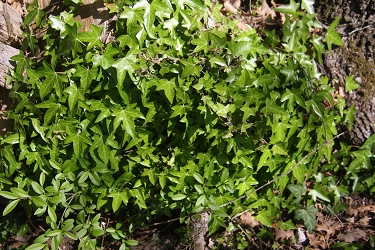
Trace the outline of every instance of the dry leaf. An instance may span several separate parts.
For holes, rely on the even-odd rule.
[[[291,230],[286,230],[280,229],[276,227],[275,230],[275,239],[276,241],[280,239],[288,239],[294,237],[294,232]]]
[[[367,205],[365,206],[357,207],[357,209],[360,213],[369,212],[367,211],[374,213],[375,213],[375,205]]]
[[[242,225],[251,227],[255,227],[259,225],[259,221],[255,220],[255,217],[253,216],[248,212],[241,214],[239,224]]]
[[[309,246],[315,247],[321,249],[323,249],[321,248],[326,245],[325,244],[324,236],[320,234],[312,233],[311,235],[308,231],[306,232],[309,240]]]
[[[243,18],[239,23],[238,21],[237,27],[240,29],[238,30],[245,31],[249,29],[249,25],[247,23],[246,19]]]
[[[360,229],[354,229],[353,231],[349,232],[346,234],[342,234],[338,236],[338,238],[340,241],[344,241],[350,243],[358,241],[361,239],[364,239],[367,235],[368,234],[364,231]]]
[[[362,225],[363,226],[368,226],[371,219],[370,217],[366,216],[365,216],[359,220],[358,223]]]
[[[226,0],[223,5],[224,7],[224,11],[227,12],[234,14],[237,14],[238,10],[238,8],[237,8],[228,0]]]
[[[267,3],[267,1],[263,1],[261,5],[253,11],[258,14],[258,16],[262,17],[263,20],[266,20],[270,15],[271,19],[275,19],[276,17],[276,12],[269,7]]]
[[[331,226],[329,226],[325,224],[320,224],[316,225],[316,226],[315,230],[320,231],[324,231],[326,232],[326,236],[327,238],[332,235],[334,235],[337,230],[341,229],[341,225],[338,223],[335,224]]]

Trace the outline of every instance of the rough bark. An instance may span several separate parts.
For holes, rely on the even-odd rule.
[[[354,105],[357,110],[352,131],[348,132],[347,140],[350,144],[361,145],[369,136],[375,132],[375,64],[374,60],[375,42],[375,0],[316,0],[316,10],[323,24],[328,25],[340,16],[341,20],[337,29],[343,39],[344,46],[336,49],[325,57],[324,64],[325,73],[333,79],[337,79],[343,85],[346,76],[354,75],[356,81],[361,87],[352,94],[346,97],[348,106]]]
[[[7,75],[9,68],[13,68],[10,58],[14,55],[18,54],[19,50],[13,47],[20,42],[19,41],[22,35],[21,27],[23,22],[20,14],[14,9],[9,5],[0,1],[0,86],[5,87],[5,76]]]

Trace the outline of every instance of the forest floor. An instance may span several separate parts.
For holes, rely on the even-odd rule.
[[[163,223],[165,218],[160,219],[161,224],[148,226],[136,229],[129,237],[138,241],[139,245],[131,249],[237,249],[330,249],[334,245],[341,249],[351,246],[360,249],[370,249],[375,247],[375,196],[363,193],[350,196],[342,199],[343,210],[337,214],[333,212],[332,208],[318,205],[319,212],[316,217],[316,228],[312,233],[301,230],[281,230],[277,226],[270,228],[260,225],[250,213],[243,214],[237,222],[240,228],[229,231],[222,230],[210,236],[207,235],[207,215],[202,215],[203,219],[191,218],[189,223],[182,225],[177,222]],[[22,210],[17,210],[5,217],[0,217],[0,249],[23,249],[30,245],[36,237],[43,233],[45,225],[43,218],[33,218],[30,222]],[[267,2],[252,11],[258,14],[255,18],[249,14],[249,5],[245,6],[245,1],[235,1],[230,4],[225,2],[223,12],[235,16],[242,16],[238,27],[245,29],[246,23],[260,31],[266,27],[277,27],[279,21]],[[3,112],[10,107],[9,91],[0,87],[0,136],[4,135],[11,127],[11,123],[3,117]],[[108,236],[102,240],[102,249],[118,249],[119,245],[115,242],[111,242]],[[64,238],[63,245],[59,249],[77,249],[77,244],[68,238]],[[293,218],[286,209],[283,213],[283,222]],[[238,7],[242,8],[242,14],[238,15]],[[24,234],[18,237],[20,227]],[[6,231],[1,228],[7,228],[12,230]],[[30,225],[27,227],[21,227],[26,224]],[[329,77],[336,77],[333,73]],[[333,69],[327,69],[329,73]]]

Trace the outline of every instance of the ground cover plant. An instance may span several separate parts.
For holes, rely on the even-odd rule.
[[[34,4],[25,19],[26,30],[21,53],[13,58],[18,64],[8,80],[13,85],[11,94],[17,104],[7,117],[15,122],[15,130],[1,139],[0,195],[9,200],[3,211],[4,217],[17,208],[23,208],[29,218],[36,216],[44,218],[47,228],[27,249],[57,249],[65,236],[77,241],[78,250],[102,248],[105,237],[121,243],[121,250],[138,244],[127,236],[139,227],[172,218],[184,223],[203,212],[209,212],[208,230],[211,235],[221,228],[236,227],[235,219],[247,211],[265,227],[276,227],[285,230],[297,230],[296,222],[302,223],[310,233],[315,229],[317,206],[326,206],[331,213],[336,214],[346,209],[340,198],[356,192],[374,191],[372,161],[375,139],[374,135],[356,152],[343,142],[335,143],[339,124],[351,127],[355,107],[346,108],[344,99],[335,94],[330,81],[320,74],[317,65],[326,49],[341,44],[341,39],[335,31],[338,19],[329,28],[324,38],[314,31],[322,28],[313,12],[312,1],[295,2],[276,8],[285,18],[281,32],[266,29],[261,35],[254,29],[239,30],[236,20],[223,16],[220,5],[196,0],[148,1],[123,1],[107,5],[118,17],[115,22],[114,39],[103,41],[101,27],[91,26],[91,31],[79,33],[80,24],[74,20],[74,7],[57,15],[47,15]],[[33,22],[46,32],[42,40],[37,40],[26,26]],[[358,87],[352,78],[348,78],[344,89],[349,92]],[[285,221],[281,211],[287,211],[291,219]],[[70,2],[66,5],[76,6],[80,3]]]

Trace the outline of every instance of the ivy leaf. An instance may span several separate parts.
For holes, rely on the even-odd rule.
[[[87,50],[89,50],[93,48],[95,46],[102,46],[102,43],[100,38],[102,34],[103,28],[104,27],[99,27],[95,25],[91,24],[90,27],[90,31],[84,32],[79,33],[77,38],[83,42],[88,42]]]
[[[172,80],[161,79],[158,81],[156,90],[161,91],[159,90],[163,90],[165,94],[165,95],[170,103],[172,104],[174,99],[175,93],[175,89],[176,87],[174,82],[174,78],[170,79]]]
[[[269,115],[270,113],[275,114],[286,116],[288,115],[288,112],[280,106],[278,105],[272,100],[268,98],[266,101],[266,106],[263,108],[262,108],[261,112],[265,114],[265,115]]]
[[[80,77],[80,81],[81,87],[85,90],[87,90],[90,86],[92,82],[97,76],[97,68],[87,68],[80,66],[82,65],[77,65],[75,75]]]
[[[370,136],[364,143],[360,148],[361,149],[368,149],[373,150],[375,147],[375,134],[374,134]]]
[[[317,198],[318,198],[327,202],[331,202],[330,199],[323,194],[317,190],[313,189],[312,188],[309,192],[310,197],[311,196],[314,201],[315,202]]]
[[[288,153],[287,149],[283,143],[279,143],[275,144],[272,148],[273,149],[271,149],[274,154],[284,155],[288,155]]]
[[[316,223],[316,214],[318,211],[319,210],[315,208],[314,205],[309,205],[305,208],[307,209],[299,209],[295,211],[295,217],[297,220],[302,219],[304,222],[307,229],[311,232],[315,229]]]
[[[133,73],[137,68],[138,70],[139,66],[137,64],[137,60],[135,55],[133,54],[131,54],[118,60],[113,64],[112,65],[115,69],[116,67],[117,74],[117,78],[118,84],[122,85],[125,79],[126,75],[127,72],[131,78]]]
[[[345,91],[351,93],[352,93],[352,91],[360,87],[360,85],[356,83],[354,79],[353,80],[354,76],[355,75],[350,75],[352,76],[347,76],[345,79]]]
[[[204,10],[204,6],[202,2],[199,0],[178,0],[178,4],[177,6],[182,9],[186,8],[185,7],[185,5],[189,6],[192,10]]]
[[[83,51],[82,50],[81,42],[78,38],[78,25],[80,25],[79,23],[75,22],[74,23],[72,26],[68,25],[64,26],[66,27],[67,34],[65,38],[64,39],[64,43],[61,49],[63,52],[68,51],[72,53],[73,58],[74,58],[78,55],[76,54]]]
[[[130,197],[127,191],[113,191],[107,195],[109,196],[107,197],[111,197],[113,198],[112,203],[112,208],[115,213],[120,207],[122,203],[127,204]]]
[[[284,230],[297,229],[297,228],[294,223],[293,223],[291,219],[285,222],[281,221],[278,221],[278,227]]]
[[[335,29],[338,24],[340,20],[340,18],[337,18],[329,27],[327,31],[326,37],[326,41],[329,51],[332,51],[332,44],[334,44],[338,46],[342,46],[343,44],[342,39],[339,34],[335,31]]]
[[[81,88],[77,88],[77,86],[73,83],[71,83],[71,85],[63,91],[69,94],[68,99],[68,105],[71,112],[74,109],[78,102],[78,100],[83,100],[84,98],[83,91]]]
[[[198,76],[200,76],[202,68],[202,66],[200,66],[199,62],[192,57],[190,57],[187,59],[181,60],[181,63],[184,65],[183,70],[181,76],[181,78],[185,78],[193,75]]]
[[[136,118],[140,118],[144,119],[143,114],[138,111],[134,109],[134,105],[132,106],[128,106],[124,109],[119,109],[115,110],[112,112],[112,116],[115,116],[114,123],[114,132],[118,128],[120,124],[122,124],[122,128],[133,138],[137,137],[136,136],[134,121]]]
[[[44,99],[44,97],[51,93],[52,89],[55,88],[56,92],[56,94],[60,97],[62,97],[62,82],[66,82],[67,80],[66,76],[61,75],[54,71],[51,66],[47,63],[43,61],[43,66],[45,66],[41,69],[37,71],[40,75],[45,77],[44,81],[41,83],[39,91],[40,95],[41,98]]]
[[[134,5],[133,9],[135,10],[140,9],[144,9],[143,20],[144,21],[140,24],[143,24],[147,33],[150,37],[151,38],[155,38],[154,33],[155,12],[155,10],[153,2],[151,4],[146,0],[141,0],[143,1],[139,1]]]
[[[314,14],[314,9],[313,4],[314,6],[314,0],[302,0],[301,7],[302,9],[306,10],[306,12],[310,14]]]
[[[203,50],[206,54],[208,51],[209,40],[209,36],[208,32],[202,32],[199,37],[191,41],[191,44],[196,45],[195,49],[194,49],[193,53],[195,53],[199,52]]]
[[[106,48],[103,54],[104,55],[95,55],[92,59],[92,60],[94,67],[98,67],[99,65],[105,70],[112,66],[113,63],[114,65],[114,61],[113,56],[119,53],[117,49],[113,47],[112,43],[109,43]]]
[[[268,210],[264,209],[266,210],[261,210],[255,218],[258,221],[264,225],[270,227],[272,227],[273,223],[272,212]]]
[[[73,143],[73,147],[75,155],[78,157],[80,157],[82,153],[83,148],[83,144],[90,145],[92,144],[92,142],[87,136],[85,132],[78,131],[78,132],[73,131],[69,131],[68,134],[67,138],[65,139],[64,143],[67,144]]]
[[[289,5],[283,5],[273,9],[275,10],[275,11],[283,13],[292,15],[294,19],[298,19],[296,18],[300,15],[303,15],[303,13],[296,11],[299,9],[300,5],[301,4],[297,3],[293,0],[291,0]]]

